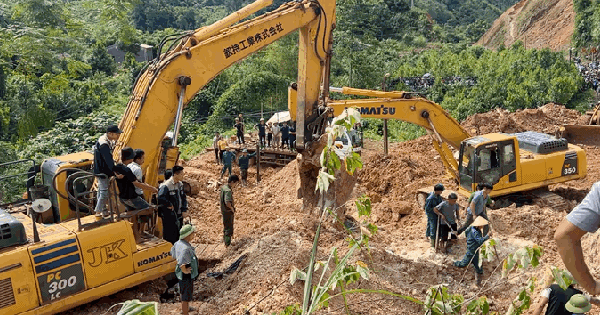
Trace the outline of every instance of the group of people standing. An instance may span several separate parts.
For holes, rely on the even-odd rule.
[[[101,220],[109,215],[107,207],[109,200],[109,188],[110,178],[114,176],[118,190],[118,198],[128,211],[142,210],[151,207],[143,193],[157,194],[158,214],[162,219],[163,238],[169,242],[174,243],[179,240],[179,232],[183,224],[183,220],[187,215],[187,202],[183,187],[184,168],[180,166],[175,166],[165,174],[165,181],[157,188],[144,182],[142,166],[145,160],[145,152],[141,149],[126,147],[121,150],[121,163],[115,163],[112,152],[116,142],[122,132],[115,124],[107,128],[106,133],[99,138],[94,147],[94,172],[98,185],[98,192],[95,212],[97,220]],[[139,220],[148,221],[149,217],[142,216]]]
[[[434,191],[430,193],[425,202],[425,211],[427,218],[426,237],[430,239],[431,246],[435,248],[438,244],[443,253],[449,252],[451,246],[457,240],[459,235],[466,231],[467,245],[467,251],[462,260],[453,262],[453,265],[459,267],[467,267],[470,263],[474,266],[476,274],[476,284],[480,287],[483,273],[483,270],[479,263],[479,249],[492,234],[489,228],[490,221],[487,214],[486,205],[493,206],[493,202],[488,194],[493,190],[493,185],[486,183],[482,183],[477,186],[477,191],[473,192],[468,200],[467,214],[465,223],[459,228],[460,216],[458,201],[458,195],[454,193],[449,194],[448,200],[444,200],[441,195],[445,187],[441,184],[434,185]]]

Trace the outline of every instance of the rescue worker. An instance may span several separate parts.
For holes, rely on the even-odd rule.
[[[279,125],[276,121],[276,123],[274,123],[272,128],[273,138],[273,146],[275,149],[279,149],[281,145],[280,140],[281,142],[281,130]]]
[[[106,128],[106,133],[100,137],[94,146],[94,174],[96,178],[98,190],[97,199],[97,203],[95,209],[95,214],[99,217],[109,215],[105,208],[108,202],[109,195],[108,190],[110,177],[114,175],[113,170],[115,163],[112,156],[112,152],[116,142],[123,131],[115,125],[111,125]]]
[[[198,260],[194,248],[190,243],[194,236],[196,231],[194,227],[186,223],[178,232],[178,240],[173,245],[170,251],[171,256],[176,260],[177,264],[175,268],[175,274],[179,282],[179,288],[181,297],[182,309],[182,314],[187,315],[192,312],[197,310],[188,304],[193,299],[193,281],[199,276],[198,265]]]
[[[581,241],[582,237],[586,234],[596,232],[600,226],[600,182],[595,182],[590,191],[580,204],[573,209],[563,220],[556,230],[554,237],[557,245],[557,249],[567,270],[571,273],[576,281],[588,292],[593,296],[600,295],[600,282],[594,279],[584,259]]]
[[[238,164],[240,169],[242,184],[244,186],[246,186],[247,182],[247,177],[249,164],[249,160],[250,158],[255,156],[256,152],[249,154],[247,149],[243,149],[241,154],[243,155],[238,158]]]
[[[272,128],[272,124],[270,121],[267,125],[266,129],[267,135],[267,146],[270,148],[272,145],[273,135]]]
[[[226,170],[229,170],[229,176],[233,175],[232,174],[232,162],[236,161],[236,156],[233,150],[225,150],[224,154],[223,155],[223,165],[221,173],[221,180]]]
[[[563,289],[557,284],[553,283],[554,277],[550,270],[546,276],[544,286],[547,287],[540,292],[540,299],[536,305],[532,307],[533,311],[532,315],[539,315],[543,314],[548,315],[568,315],[572,314],[572,311],[567,310],[566,307],[572,297],[577,295],[581,295],[583,292],[576,288],[571,284],[567,289]],[[583,296],[592,303],[597,305],[600,301],[596,298],[591,298],[588,296]],[[545,313],[543,313],[544,308],[547,304],[547,308]],[[578,301],[574,300],[572,304],[574,304]]]
[[[119,191],[119,197],[122,203],[127,207],[128,211],[145,209],[151,206],[136,192],[136,188],[138,188],[149,191],[156,194],[158,191],[155,187],[139,181],[130,168],[125,166],[133,162],[134,156],[134,151],[131,147],[126,147],[121,150],[121,155],[122,163],[117,164],[113,169],[114,173],[118,175],[123,175],[117,177],[116,181]]]
[[[266,126],[264,120],[264,118],[261,118],[259,123],[255,125],[255,129],[258,129],[259,141],[261,148],[264,148],[266,144],[265,142],[266,132]]]
[[[486,204],[489,194],[493,189],[493,185],[486,183],[482,183],[482,190],[475,193],[467,209],[467,216],[466,221],[462,227],[458,231],[459,235],[466,230],[477,217],[482,216],[489,222],[486,209]],[[484,235],[486,235],[489,230],[489,226],[486,226],[484,230]]]
[[[289,141],[289,135],[290,129],[287,122],[283,122],[283,126],[280,129],[282,140],[282,146],[281,144],[282,150],[286,145],[287,147],[287,149],[291,149]]]
[[[431,247],[435,247],[436,235],[438,222],[438,218],[434,211],[434,207],[438,206],[443,200],[443,198],[441,195],[444,190],[444,186],[440,183],[439,183],[434,186],[434,191],[430,193],[428,197],[425,202],[425,211],[427,218],[426,237],[430,238]]]
[[[476,191],[472,192],[467,200],[467,204],[470,204],[473,198],[477,192],[483,190],[483,183],[478,183],[476,187]],[[488,207],[492,207],[496,204],[495,203],[491,198],[488,194],[488,196],[486,200],[486,204],[484,204]]]
[[[135,149],[134,152],[134,157],[132,162],[128,164],[127,163],[127,167],[131,169],[132,173],[136,176],[137,180],[141,183],[143,183],[143,171],[141,167],[145,160],[145,154],[144,150],[140,149]],[[138,195],[139,196],[143,198],[144,197],[143,193],[143,189],[136,187],[135,190]]]
[[[233,190],[239,181],[239,177],[236,175],[231,175],[228,179],[228,183],[221,186],[220,191],[220,206],[223,219],[224,230],[223,231],[223,237],[224,243],[226,247],[230,246],[231,244],[234,228],[234,223],[235,207],[232,190]]]
[[[219,141],[221,140],[220,133],[216,131],[215,136],[213,139],[213,148],[215,152],[215,156],[216,164],[221,164],[221,162],[219,152]]]
[[[483,236],[482,231],[483,227],[488,225],[490,223],[482,216],[478,216],[466,231],[467,245],[467,251],[461,261],[455,261],[452,265],[462,268],[466,267],[470,264],[472,264],[476,273],[476,285],[481,287],[481,282],[483,275],[483,269],[479,265],[479,249],[483,244],[483,243],[489,239],[492,234],[491,230],[486,236]]]
[[[459,206],[457,202],[458,197],[456,193],[450,193],[447,199],[433,209],[438,216],[438,220],[440,225],[438,238],[440,242],[443,253],[447,253],[451,245],[451,240],[457,240],[457,220],[460,220],[459,211]]]
[[[241,122],[239,118],[235,118],[235,121],[234,128],[236,128],[236,136],[237,134],[239,144],[245,144],[244,135],[244,126],[243,122]]]
[[[219,154],[220,164],[223,164],[223,157],[224,153],[227,148],[227,140],[221,136],[219,141],[218,142]]]
[[[163,231],[163,238],[173,244],[179,239],[178,232],[183,225],[183,217],[187,216],[188,206],[186,196],[183,190],[183,185],[182,181],[184,176],[184,168],[181,166],[174,166],[172,170],[172,176],[161,184],[159,190],[158,195],[159,215],[162,219]]]

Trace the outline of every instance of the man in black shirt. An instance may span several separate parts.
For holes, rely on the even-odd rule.
[[[244,125],[242,121],[241,122],[239,118],[235,118],[235,122],[234,126],[237,130],[236,134],[238,138],[239,144],[245,144],[244,135]]]
[[[117,185],[119,189],[119,197],[129,210],[139,210],[147,208],[150,206],[146,201],[137,194],[135,189],[136,187],[156,193],[159,191],[156,188],[145,183],[139,182],[131,170],[131,169],[125,166],[133,161],[134,153],[133,149],[129,147],[121,149],[121,155],[122,163],[116,165],[113,169],[114,173],[121,176],[117,176]]]
[[[286,144],[287,146],[287,148],[290,149],[289,138],[290,129],[287,123],[288,122],[284,122],[282,128],[281,126],[282,144],[282,149]]]
[[[557,284],[553,284],[541,291],[541,298],[537,305],[533,309],[533,315],[541,315],[545,305],[549,305],[546,310],[545,315],[572,315],[573,313],[567,310],[565,307],[571,297],[577,294],[582,294],[582,292],[571,285],[565,291]],[[591,303],[598,305],[600,302],[597,298],[592,297],[589,298]]]

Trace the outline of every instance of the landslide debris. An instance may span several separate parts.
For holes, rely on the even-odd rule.
[[[302,209],[303,201],[296,199],[297,165],[295,161],[282,168],[261,168],[262,182],[255,183],[256,168],[249,169],[249,186],[236,188],[234,194],[237,209],[233,245],[226,249],[222,244],[222,224],[217,195],[220,167],[216,165],[212,154],[204,154],[184,163],[187,176],[197,182],[199,192],[188,199],[192,218],[198,232],[193,242],[201,259],[210,262],[207,272],[223,271],[243,255],[247,255],[236,271],[219,279],[207,277],[204,272],[194,286],[196,300],[192,304],[204,314],[242,314],[249,309],[251,314],[280,312],[287,306],[302,301],[302,282],[291,285],[288,280],[292,268],[304,268],[308,261],[317,219]],[[432,253],[424,236],[426,219],[414,196],[419,188],[441,182],[450,190],[458,187],[447,177],[429,136],[391,145],[388,157],[374,149],[379,143],[367,142],[363,155],[364,168],[357,172],[356,184],[348,186],[350,200],[346,203],[347,215],[358,218],[352,201],[362,194],[367,194],[373,202],[373,219],[379,227],[379,233],[370,240],[372,251],[359,253],[351,262],[364,261],[373,269],[369,280],[358,283],[358,287],[368,289],[384,289],[424,300],[426,288],[439,283],[449,283],[451,291],[472,296],[473,271],[451,267],[450,263],[461,258],[465,251],[465,240],[463,235],[448,256]],[[566,213],[537,205],[512,206],[490,212],[501,258],[522,246],[537,244],[544,248],[545,253],[536,272],[526,274],[541,277],[545,269],[552,265],[562,267],[552,238],[554,230]],[[523,110],[514,113],[498,110],[472,116],[461,124],[468,131],[475,129],[475,133],[535,131],[553,133],[559,125],[586,122],[579,113],[555,104],[549,104],[540,108]],[[402,299],[376,295],[354,295],[350,309],[352,313],[369,314],[421,314],[422,307]],[[74,315],[105,312],[112,304],[133,298],[156,301],[165,288],[164,282],[154,281],[64,313]],[[600,153],[597,147],[587,147],[589,174],[585,179],[552,186],[550,190],[576,204],[584,197],[592,183],[600,179]],[[337,231],[329,218],[322,230],[318,260],[326,260],[332,248],[337,247],[342,255],[348,250],[344,232]],[[496,288],[486,292],[492,311],[504,313],[521,288],[515,283],[500,283]],[[160,314],[178,314],[180,304],[171,302],[160,304]],[[343,313],[343,303],[338,299],[333,299],[329,307],[321,313]],[[597,248],[597,235],[589,235],[583,239],[584,248]],[[485,281],[500,262],[495,260],[484,264]],[[596,250],[586,251],[586,258],[593,262],[598,260]],[[500,276],[496,272],[489,281],[494,284]],[[600,276],[600,268],[591,271]],[[535,302],[540,288],[532,296]]]
[[[573,7],[573,1],[563,0],[522,0],[514,5],[506,11],[494,22],[492,26],[479,40],[477,44],[493,49],[497,49],[502,45],[508,47],[519,40],[523,42],[526,48],[548,48],[554,51],[558,51],[567,50],[570,46],[574,28],[575,13]]]

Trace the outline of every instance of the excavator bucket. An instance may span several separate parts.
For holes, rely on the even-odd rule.
[[[566,139],[569,143],[576,144],[581,144],[591,146],[600,146],[600,125],[564,125],[559,132],[559,136]]]

